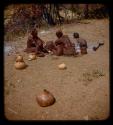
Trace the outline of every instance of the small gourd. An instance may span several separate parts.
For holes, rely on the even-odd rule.
[[[29,59],[27,60],[35,60],[36,58],[36,54],[34,53],[30,53],[29,55]]]
[[[26,68],[27,65],[25,63],[23,59],[23,56],[22,55],[18,55],[16,59],[16,61],[14,65],[16,69],[22,69]]]
[[[20,62],[23,61],[23,56],[22,55],[18,55],[16,59],[16,62]]]
[[[58,68],[62,70],[67,68],[65,64],[63,63],[59,65],[58,64]]]

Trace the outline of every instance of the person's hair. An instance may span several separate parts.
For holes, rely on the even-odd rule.
[[[38,32],[36,29],[36,28],[34,28],[31,30],[31,34],[33,37],[35,33],[36,36]]]
[[[63,33],[61,30],[59,30],[56,32],[56,36],[59,38],[62,37]]]
[[[77,33],[73,33],[74,38],[79,38],[79,33],[75,32]]]

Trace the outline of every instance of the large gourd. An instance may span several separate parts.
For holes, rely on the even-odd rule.
[[[44,88],[43,92],[36,97],[37,103],[42,107],[46,107],[51,105],[54,104],[55,100],[54,96],[48,91],[45,89]]]

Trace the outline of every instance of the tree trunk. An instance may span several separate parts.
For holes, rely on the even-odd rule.
[[[89,8],[88,4],[85,4],[84,11],[84,18],[87,19],[88,18],[88,14]]]
[[[71,13],[72,11],[71,18],[72,20],[73,18],[73,7],[74,9],[73,4],[71,4],[71,11],[72,9]]]

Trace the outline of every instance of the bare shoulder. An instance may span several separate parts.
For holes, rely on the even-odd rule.
[[[83,38],[79,38],[78,41],[82,43],[86,43],[88,42],[84,39]]]
[[[67,35],[63,35],[63,37],[68,38],[70,37]]]

